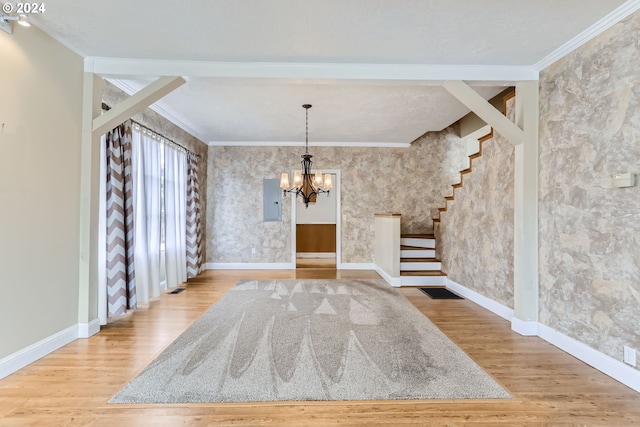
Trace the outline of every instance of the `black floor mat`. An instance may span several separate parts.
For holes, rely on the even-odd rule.
[[[458,295],[453,293],[446,288],[438,287],[431,288],[418,288],[432,299],[465,299]]]
[[[168,294],[177,294],[185,290],[187,288],[177,288],[173,290]]]

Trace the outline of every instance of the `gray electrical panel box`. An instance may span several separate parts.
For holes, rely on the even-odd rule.
[[[280,185],[279,179],[263,179],[263,222],[276,222],[282,220],[282,190],[279,185]]]

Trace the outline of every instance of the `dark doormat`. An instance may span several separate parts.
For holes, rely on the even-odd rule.
[[[177,294],[185,290],[187,288],[182,288],[180,287],[175,289],[168,293],[171,294]]]
[[[418,288],[432,299],[465,299],[445,288],[439,287],[433,287],[429,288]]]

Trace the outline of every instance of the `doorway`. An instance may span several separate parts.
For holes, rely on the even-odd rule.
[[[336,269],[340,264],[340,172],[333,170],[323,170],[323,172],[333,175],[334,188],[328,194],[319,194],[315,203],[310,203],[308,208],[297,200],[292,204],[292,260],[297,268],[319,268]]]

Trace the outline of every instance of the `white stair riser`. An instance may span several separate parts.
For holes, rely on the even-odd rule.
[[[400,253],[400,257],[403,258],[435,258],[435,250],[426,249],[424,250],[401,250]]]
[[[408,246],[426,248],[435,249],[435,239],[412,238],[401,238],[401,245]]]
[[[441,262],[400,262],[400,271],[436,271],[441,270]]]
[[[428,285],[446,285],[447,276],[401,276],[400,279],[401,283],[400,286],[405,286]]]

